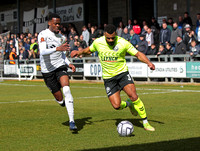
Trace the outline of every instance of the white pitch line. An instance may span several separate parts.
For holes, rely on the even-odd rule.
[[[46,99],[42,100],[34,100],[20,101],[5,102],[0,102],[0,104],[9,104],[20,103],[24,103],[39,102],[52,101],[55,99]],[[107,98],[107,95],[106,94],[102,96],[96,96],[82,97],[76,97],[73,99],[86,99],[101,98]],[[170,91],[166,92],[153,92],[147,93],[149,92],[145,93],[137,93],[140,95],[153,94],[157,94],[172,93],[176,91],[168,92]],[[126,94],[121,94],[121,96],[126,96]]]
[[[136,90],[148,90],[152,91],[150,90],[161,91],[167,91],[182,92],[200,92],[200,90],[186,90],[172,89],[160,89],[146,88],[136,88]],[[0,85],[9,85],[14,86],[12,85],[17,86],[23,86],[27,87],[28,86],[32,87],[36,86],[47,87],[44,85],[33,85],[19,84],[12,84],[0,83]],[[69,86],[72,88],[82,88],[85,89],[83,88],[89,89],[87,88],[96,89],[106,89],[103,87],[93,87],[79,86]]]

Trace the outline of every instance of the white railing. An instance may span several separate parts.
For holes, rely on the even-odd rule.
[[[40,60],[38,59],[33,59],[29,60],[20,60],[20,64],[18,67],[18,61],[16,60],[15,59],[16,65],[11,65],[9,64],[9,60],[4,60],[3,64],[4,66],[4,70],[0,70],[2,79],[23,79],[30,80],[33,78],[35,79],[42,78],[42,75],[40,69]],[[102,80],[101,76],[85,76],[83,72],[87,69],[84,69],[84,65],[87,64],[99,63],[99,58],[97,57],[85,57],[81,58],[69,58],[70,61],[76,66],[77,70],[77,72],[73,73],[69,70],[69,74],[71,75],[71,79],[79,79],[88,80],[86,79],[93,80]],[[168,65],[174,65],[168,63],[183,62],[193,62],[198,63],[200,64],[200,55],[195,56],[194,58],[190,57],[190,55],[186,54],[182,55],[162,55],[158,56],[152,55],[147,56],[150,60],[156,64],[157,63],[164,63]],[[135,80],[150,81],[160,81],[160,79],[165,79],[161,81],[169,82],[168,81],[174,82],[176,78],[181,78],[179,77],[168,77],[166,74],[166,77],[153,77],[148,75],[145,77],[141,77],[135,76],[137,77],[132,76]],[[126,56],[127,64],[134,63],[137,65],[141,66],[140,62],[136,57],[132,56]],[[193,77],[189,77],[185,76],[187,77],[181,77],[182,80],[183,78],[188,79],[185,81],[193,82],[197,79],[200,79],[200,76]],[[199,65],[199,69],[195,72],[200,72],[200,67]]]

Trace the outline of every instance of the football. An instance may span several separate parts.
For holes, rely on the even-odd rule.
[[[124,137],[129,136],[131,135],[134,130],[133,124],[131,122],[127,121],[122,121],[118,124],[117,129],[119,135]]]

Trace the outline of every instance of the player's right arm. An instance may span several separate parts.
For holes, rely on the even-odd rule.
[[[53,47],[52,45],[52,48],[48,48],[47,45],[46,39],[44,34],[40,33],[38,36],[39,48],[41,56],[42,55],[47,55],[57,51],[69,51],[69,45],[66,43],[62,44],[62,45],[57,47],[55,46]]]
[[[71,58],[76,57],[78,57],[83,54],[88,54],[88,55],[92,53],[90,50],[90,47],[87,47],[87,48],[77,51],[75,50],[71,52]]]

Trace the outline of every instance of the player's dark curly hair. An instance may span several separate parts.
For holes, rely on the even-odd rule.
[[[114,25],[110,24],[109,24],[105,27],[104,31],[108,33],[109,34],[114,34],[112,33],[116,32],[116,27]]]
[[[54,13],[49,13],[48,16],[48,21],[52,20],[52,18],[60,18],[60,16],[58,14]]]

